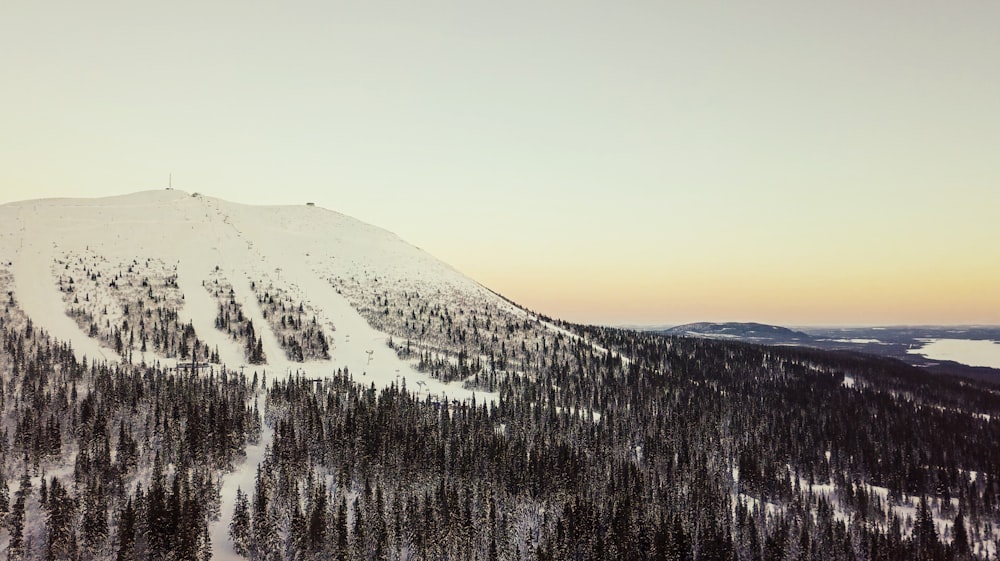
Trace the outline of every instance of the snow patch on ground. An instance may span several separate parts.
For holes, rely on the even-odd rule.
[[[220,518],[209,523],[209,529],[212,545],[213,559],[224,561],[234,561],[244,559],[234,551],[229,536],[229,528],[233,514],[237,489],[252,496],[254,490],[257,466],[263,461],[267,449],[273,437],[273,428],[266,425],[263,421],[264,397],[263,392],[259,392],[255,398],[257,408],[261,415],[262,430],[260,440],[256,444],[247,446],[245,460],[237,466],[235,471],[223,476],[220,492],[221,499]]]

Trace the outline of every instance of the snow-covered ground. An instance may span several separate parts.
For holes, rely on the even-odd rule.
[[[985,340],[955,339],[926,339],[923,346],[918,349],[908,349],[907,352],[911,354],[918,354],[934,360],[948,360],[971,366],[978,366],[996,368],[1000,369],[1000,342]]]
[[[115,351],[83,331],[69,315],[53,271],[53,262],[69,253],[105,257],[112,265],[135,257],[177,264],[177,284],[185,299],[178,320],[193,325],[198,339],[219,350],[220,360],[230,368],[242,367],[246,359],[240,344],[214,326],[218,304],[204,289],[216,268],[225,274],[262,340],[267,362],[264,367],[271,375],[301,369],[311,376],[325,376],[347,367],[361,383],[383,386],[406,379],[410,388],[437,393],[456,399],[470,398],[472,393],[456,385],[446,386],[421,373],[386,345],[389,335],[375,330],[325,278],[330,275],[363,277],[361,272],[422,282],[425,286],[452,287],[458,293],[476,292],[477,298],[493,298],[496,306],[513,307],[443,263],[391,233],[328,210],[310,206],[260,207],[241,205],[172,189],[98,199],[52,199],[0,205],[0,259],[11,261],[16,293],[27,316],[56,338],[70,341],[78,354],[92,359],[119,360]],[[268,281],[304,302],[325,326],[330,339],[330,360],[290,361],[263,316],[251,283]],[[150,359],[169,360],[160,355]],[[488,400],[496,396],[476,396]]]
[[[12,273],[14,281],[14,290],[18,297],[20,305],[27,316],[57,339],[71,342],[78,355],[88,356],[90,360],[116,360],[120,358],[114,350],[101,346],[99,340],[88,337],[71,317],[66,315],[63,301],[51,272],[53,257],[54,242],[40,240],[33,235],[34,227],[25,231],[23,242],[19,246],[13,262]]]

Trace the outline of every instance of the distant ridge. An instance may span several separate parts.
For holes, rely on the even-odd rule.
[[[931,341],[942,339],[965,339],[975,341],[1000,341],[1000,328],[979,326],[958,327],[954,326],[841,327],[805,327],[800,331],[779,326],[750,322],[698,322],[671,327],[646,328],[645,331],[671,336],[694,337],[727,341],[740,341],[765,345],[810,347],[827,350],[869,354],[887,357],[940,374],[954,375],[997,382],[1000,370],[986,366],[974,366],[967,362],[927,358],[918,350]]]
[[[668,335],[706,337],[711,338],[734,339],[775,343],[805,343],[811,341],[812,337],[805,333],[779,326],[750,322],[726,322],[722,323],[704,322],[697,322],[678,326],[658,331]]]

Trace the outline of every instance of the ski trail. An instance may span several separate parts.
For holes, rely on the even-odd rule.
[[[38,326],[42,327],[54,338],[71,343],[78,360],[88,356],[90,360],[119,361],[120,357],[115,351],[101,346],[99,341],[90,337],[66,314],[62,295],[57,289],[52,272],[54,242],[41,235],[42,226],[30,218],[22,216],[21,220],[25,227],[12,268],[15,295],[24,313]],[[29,212],[25,207],[19,214]]]
[[[264,317],[258,300],[256,291],[251,284],[255,282],[264,282],[266,276],[261,273],[264,261],[263,257],[253,244],[231,220],[214,202],[202,198],[202,204],[217,217],[212,221],[212,229],[216,235],[219,260],[218,264],[232,286],[236,300],[241,303],[244,316],[253,322],[255,333],[260,337],[268,368],[273,372],[288,372],[304,365],[288,361],[284,352],[268,321]]]
[[[270,262],[279,261],[289,277],[297,280],[294,287],[307,297],[310,304],[338,329],[329,335],[333,343],[328,372],[332,373],[338,368],[348,368],[355,382],[366,386],[387,387],[395,382],[398,386],[405,382],[408,391],[417,394],[429,394],[461,400],[471,399],[475,393],[477,403],[496,402],[500,394],[481,391],[475,392],[461,386],[459,382],[445,384],[415,369],[413,362],[403,360],[386,344],[390,336],[373,328],[327,280],[301,263],[299,259],[278,257],[271,255]]]
[[[251,286],[251,281],[246,274],[234,274],[230,278],[237,301],[241,302],[244,315],[253,323],[255,333],[260,337],[267,364],[271,371],[286,371],[288,367],[284,352],[265,317],[257,300],[256,292]]]
[[[265,453],[273,438],[273,429],[264,423],[263,414],[264,410],[262,396],[266,396],[266,390],[257,393],[254,399],[258,409],[262,426],[261,437],[257,444],[246,447],[246,456],[243,462],[237,466],[235,471],[223,475],[220,493],[220,518],[209,523],[209,533],[212,547],[213,559],[228,561],[242,560],[243,558],[234,551],[229,536],[229,528],[233,514],[237,489],[252,496],[255,482],[257,466],[263,461]]]
[[[245,356],[241,345],[216,328],[214,321],[218,304],[202,284],[207,278],[207,274],[222,262],[222,253],[219,249],[223,241],[223,234],[216,228],[211,228],[215,237],[212,253],[193,253],[178,262],[177,284],[185,296],[185,304],[178,314],[189,319],[194,327],[198,337],[207,343],[210,348],[218,348],[220,361],[231,369],[236,368],[245,363]],[[213,253],[217,258],[213,263]]]
[[[210,349],[218,349],[220,361],[230,369],[237,368],[245,362],[242,346],[215,327],[214,321],[218,304],[201,283],[205,280],[204,269],[187,261],[182,261],[178,267],[177,283],[185,296],[184,306],[179,312],[180,317],[190,321],[194,327],[197,337],[208,345]],[[198,356],[200,361],[207,358]]]

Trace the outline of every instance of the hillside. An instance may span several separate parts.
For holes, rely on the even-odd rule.
[[[314,374],[347,368],[384,387],[405,377],[430,392],[464,399],[470,395],[460,383],[447,388],[427,372],[447,371],[446,380],[463,382],[471,361],[508,360],[524,368],[531,358],[518,350],[532,348],[555,333],[532,316],[391,233],[328,210],[309,205],[272,207],[246,206],[170,189],[94,200],[41,200],[0,206],[0,260],[10,274],[20,305],[35,324],[57,339],[70,342],[79,358],[171,365],[193,359],[232,369],[257,364],[277,373],[302,369]],[[490,358],[483,342],[502,339],[509,356]],[[399,359],[407,354],[424,359],[421,373],[416,362]],[[390,338],[398,348],[387,347]]]
[[[160,190],[100,199],[52,199],[0,205],[0,289],[8,297],[8,328],[26,329],[69,345],[75,358],[83,364],[127,364],[159,371],[237,372],[256,383],[258,376],[293,374],[319,380],[349,374],[361,384],[380,388],[401,387],[434,403],[478,399],[481,404],[497,401],[497,379],[485,372],[536,370],[539,352],[568,334],[514,305],[391,233],[314,205],[267,207],[242,205],[178,190]],[[249,462],[223,486],[223,518],[230,515],[236,487],[251,487],[256,463]],[[228,552],[225,523],[213,525],[214,539]],[[250,446],[249,456],[264,454],[263,446]]]
[[[966,379],[934,376],[893,359],[736,340],[802,336],[797,332],[753,324],[684,326],[682,336],[568,324],[526,311],[386,231],[315,206],[255,207],[169,190],[90,200],[42,200],[0,206],[0,334],[0,547],[12,559],[381,559],[558,560],[567,559],[752,560],[993,559],[1000,533],[1000,386]]]

